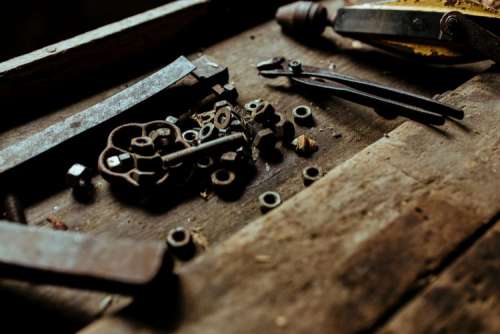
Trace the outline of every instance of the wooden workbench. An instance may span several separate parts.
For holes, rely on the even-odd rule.
[[[206,251],[191,262],[177,266],[179,284],[176,295],[157,296],[156,300],[136,301],[126,297],[9,282],[2,283],[2,307],[8,322],[21,312],[26,322],[15,324],[21,328],[37,323],[39,329],[55,332],[81,331],[85,333],[151,333],[173,331],[184,333],[345,333],[359,331],[392,333],[467,332],[498,332],[500,328],[500,294],[497,281],[500,277],[500,230],[496,223],[500,204],[500,136],[496,125],[500,120],[500,75],[488,62],[466,66],[436,67],[412,63],[389,56],[330,33],[307,46],[283,35],[275,22],[268,22],[208,47],[202,52],[229,67],[231,79],[239,90],[241,104],[258,97],[268,100],[289,117],[294,106],[309,104],[315,113],[316,127],[298,130],[316,137],[321,149],[308,160],[284,150],[284,160],[278,163],[258,162],[258,173],[241,198],[234,202],[225,202],[214,196],[207,199],[196,197],[159,212],[122,203],[113,196],[104,180],[96,177],[97,199],[90,206],[74,202],[69,191],[62,191],[30,207],[27,213],[30,224],[44,226],[48,215],[57,215],[72,231],[141,240],[163,239],[171,228],[178,226],[190,227]],[[450,122],[437,129],[399,119],[385,120],[368,108],[322,95],[306,95],[287,86],[286,81],[267,82],[257,76],[256,62],[278,55],[301,59],[306,63],[327,67],[335,64],[338,71],[429,96],[443,94],[438,98],[464,109],[467,118],[461,123]],[[36,120],[0,134],[2,146],[97,102],[125,87],[125,83]],[[286,202],[278,209],[264,216],[259,213],[257,196],[268,189],[278,191]],[[329,174],[305,190],[300,175],[303,166],[318,164]],[[336,2],[326,2],[333,9]]]

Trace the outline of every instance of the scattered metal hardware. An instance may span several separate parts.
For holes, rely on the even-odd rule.
[[[302,72],[298,74],[289,69],[289,62],[283,58],[272,58],[276,61],[274,64],[274,69],[272,69],[271,60],[266,62],[264,69],[260,68],[259,71],[260,75],[267,78],[274,78],[283,76],[287,77],[294,82],[304,86],[316,88],[328,91],[336,96],[377,109],[394,111],[400,115],[418,121],[436,125],[444,124],[445,117],[450,117],[461,119],[464,117],[464,112],[454,107],[432,99],[388,87],[353,77],[337,73],[329,69],[325,69],[311,66],[302,65]]]
[[[74,163],[68,170],[66,175],[66,179],[67,185],[73,189],[73,194],[75,198],[80,201],[88,201],[92,196],[94,191],[94,187],[92,183],[92,178],[93,172],[90,168],[78,163]]]
[[[167,243],[169,251],[177,258],[183,261],[186,261],[190,259],[194,256],[196,252],[196,248],[191,234],[188,230],[182,227],[178,227],[169,231],[167,238]]]
[[[321,178],[323,174],[321,167],[312,165],[314,166],[309,166],[304,168],[302,171],[302,176],[305,187],[310,185]]]
[[[211,183],[215,192],[220,196],[227,197],[231,195],[235,192],[237,179],[235,172],[232,171],[225,168],[222,168],[215,171],[211,174]]]
[[[210,88],[216,84],[225,84],[228,80],[228,71],[226,67],[217,64],[206,57],[202,57],[191,62],[183,56],[161,70],[97,104],[85,110],[54,124],[49,127],[31,135],[25,139],[0,150],[0,178],[5,188],[12,189],[11,183],[23,191],[32,187],[46,187],[49,183],[55,186],[64,184],[65,171],[61,171],[60,167],[45,169],[46,177],[40,178],[39,173],[33,172],[44,167],[45,163],[53,156],[65,157],[70,155],[72,160],[84,141],[95,138],[100,134],[106,132],[111,132],[120,117],[139,117],[137,111],[152,100],[155,104],[165,98],[180,108],[186,108],[192,105],[192,101],[198,101],[212,93]],[[38,196],[38,192],[22,194],[28,202]],[[128,152],[128,148],[116,151],[106,157]],[[93,152],[91,147],[83,159],[88,160]],[[161,109],[150,110],[153,118],[158,112],[158,118],[162,117],[157,110]],[[138,175],[138,180],[149,176]],[[108,169],[104,161],[102,167]],[[131,145],[129,140],[126,145]],[[145,137],[150,134],[144,133]]]
[[[260,195],[259,198],[260,208],[262,213],[266,213],[275,208],[281,205],[281,198],[279,194],[279,193],[272,191],[267,191]]]
[[[18,196],[12,193],[9,193],[4,196],[3,202],[3,206],[5,213],[6,219],[12,222],[23,224],[27,224],[27,220],[25,214],[24,208]]]
[[[277,138],[274,132],[270,129],[266,128],[259,131],[257,133],[254,140],[254,145],[260,152],[265,153],[274,150],[277,142]]]
[[[191,129],[192,130],[188,130],[182,133],[182,136],[183,138],[189,145],[194,146],[198,144],[199,136],[199,134],[197,130]]]
[[[292,112],[293,117],[296,124],[306,126],[310,126],[314,123],[314,119],[312,111],[310,107],[303,105],[294,108]]]
[[[322,34],[327,26],[331,26],[337,33],[399,54],[434,62],[445,62],[452,63],[488,59],[500,62],[500,52],[498,46],[500,42],[500,12],[489,9],[477,2],[439,2],[423,4],[417,0],[410,0],[403,3],[396,1],[388,1],[367,3],[339,8],[334,20],[330,20],[327,10],[323,5],[313,2],[301,1],[284,6],[279,9],[276,16],[278,22],[286,33],[310,38]]]
[[[113,239],[61,231],[57,231],[31,226],[22,226],[3,221],[0,225],[0,270],[2,279],[11,279],[39,284],[59,285],[88,290],[95,290],[130,295],[141,294],[155,287],[172,274],[173,262],[164,242],[139,242],[135,240]],[[99,255],[94,257],[89,261],[91,255]],[[25,252],[28,247],[31,252]]]
[[[304,156],[309,156],[317,151],[318,151],[319,148],[317,143],[314,139],[307,135],[300,135],[300,136],[296,138],[292,141],[292,145],[297,154]]]

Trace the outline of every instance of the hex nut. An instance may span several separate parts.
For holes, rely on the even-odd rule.
[[[305,167],[302,171],[302,176],[305,187],[310,185],[321,178],[323,174],[321,167],[313,165],[314,166],[309,166]]]
[[[221,197],[228,197],[232,195],[235,191],[237,182],[236,174],[232,171],[225,168],[222,168],[217,170],[212,173],[210,178],[212,186],[215,192]]]
[[[240,157],[240,156],[237,152],[233,151],[229,151],[221,155],[220,160],[220,164],[225,167],[230,168],[234,168],[232,169],[239,167]]]
[[[215,125],[211,123],[206,123],[200,130],[199,135],[199,139],[201,143],[205,142],[218,138],[219,130],[219,129],[215,127]]]
[[[265,101],[258,105],[258,106],[252,113],[252,117],[255,122],[262,124],[270,123],[272,121],[273,117],[275,114],[275,109],[269,102]]]
[[[300,105],[293,109],[292,113],[295,123],[299,125],[306,126],[311,126],[314,124],[314,120],[312,111],[310,107],[304,105]]]
[[[177,228],[170,230],[167,237],[167,243],[170,253],[180,260],[185,261],[191,259],[195,255],[196,251],[196,247],[193,240],[191,233],[186,229],[182,227],[177,227]]]
[[[198,144],[199,134],[196,130],[192,129],[190,130],[188,130],[182,133],[182,136],[185,141],[192,146],[194,146]]]
[[[281,205],[281,198],[279,194],[279,193],[272,191],[268,191],[263,193],[259,196],[259,200],[260,208],[262,213],[266,213]]]
[[[153,142],[153,141],[150,137],[146,136],[142,136],[140,137],[136,137],[131,140],[131,145],[130,150],[134,153],[144,156],[151,156],[155,154],[155,148]]]
[[[230,130],[236,132],[242,132],[244,131],[244,127],[241,121],[242,120],[237,119],[233,119],[235,120],[232,120],[229,126]]]
[[[277,140],[276,136],[272,130],[267,128],[265,129],[259,130],[256,135],[254,141],[254,146],[260,151],[264,152],[268,152],[274,149],[277,142]]]
[[[244,107],[247,112],[252,113],[256,110],[258,109],[259,105],[261,105],[264,101],[261,99],[256,99],[247,103]]]
[[[289,145],[294,140],[295,136],[295,127],[291,121],[287,120],[285,116],[280,113],[276,113],[275,116],[276,119],[271,128],[275,131],[277,137],[282,140],[285,145]]]
[[[84,165],[78,163],[74,163],[68,170],[66,174],[66,181],[67,185],[73,188],[77,188],[90,183],[92,176],[92,170]]]

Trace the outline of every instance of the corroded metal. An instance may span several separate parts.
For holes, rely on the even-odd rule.
[[[70,287],[128,294],[138,293],[153,285],[160,278],[171,274],[173,262],[163,242],[140,242],[129,240],[111,239],[81,234],[43,229],[31,226],[23,226],[0,221],[0,277],[26,281],[34,283],[66,286]]]

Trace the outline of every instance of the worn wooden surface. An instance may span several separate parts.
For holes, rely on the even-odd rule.
[[[419,65],[388,57],[371,49],[353,47],[350,42],[332,34],[307,46],[282,35],[276,23],[270,21],[202,51],[229,67],[233,81],[240,91],[242,103],[255,98],[266,98],[289,117],[292,108],[300,104],[312,105],[318,123],[313,129],[298,128],[316,137],[321,149],[309,160],[286,151],[282,163],[272,164],[259,161],[259,173],[238,202],[225,202],[215,197],[206,200],[196,197],[155,210],[121,203],[111,194],[104,180],[97,178],[98,191],[96,202],[88,206],[75,203],[68,191],[59,193],[28,209],[28,219],[32,224],[47,225],[46,216],[56,214],[74,231],[138,239],[163,239],[170,228],[181,225],[195,230],[208,244],[208,254],[179,269],[184,305],[174,308],[165,296],[165,309],[173,313],[181,325],[178,330],[188,332],[245,332],[283,330],[310,331],[312,327],[345,332],[357,329],[378,329],[410,291],[419,286],[421,276],[439,267],[442,260],[479,227],[495,207],[489,204],[498,196],[488,185],[493,171],[483,170],[484,184],[475,186],[463,183],[455,186],[453,174],[462,182],[466,168],[460,164],[464,155],[475,151],[487,131],[476,124],[491,126],[492,120],[482,123],[483,115],[466,119],[471,131],[449,124],[446,130],[449,135],[408,122],[387,138],[382,137],[402,123],[403,119],[385,120],[369,109],[340,100],[319,95],[304,95],[287,87],[286,81],[267,82],[257,76],[254,66],[259,60],[278,55],[301,59],[306,63],[328,67],[334,63],[339,71],[431,96],[454,89],[483,69],[485,65],[444,68]],[[30,287],[10,282],[3,285],[6,294],[37,301],[37,305],[51,304],[50,314],[57,314],[64,327],[75,329],[103,314],[102,303],[106,295],[44,287]],[[265,190],[278,190],[286,201],[304,189],[299,175],[302,167],[312,163],[320,165],[325,171],[334,170],[312,190],[305,191],[284,205],[283,209],[255,222],[259,215],[257,196]],[[116,87],[27,124],[0,134],[0,146],[21,138],[30,131],[44,127],[116,92],[122,87]],[[476,113],[498,109],[498,101],[485,106],[472,98],[450,95],[447,100]],[[87,331],[131,330],[131,324],[119,315],[96,324]],[[113,297],[114,303],[105,313],[109,313],[130,302],[127,298]],[[499,86],[495,80],[491,80],[495,86],[486,86],[481,100],[495,95]],[[471,193],[480,190],[484,197],[464,200],[462,186]],[[169,321],[159,324],[158,328],[179,326]],[[42,325],[50,328],[53,324],[38,317]],[[431,217],[428,224],[419,224],[427,215]],[[448,238],[443,240],[441,230],[447,231]],[[374,147],[364,148],[380,139]],[[413,168],[418,161],[420,169]],[[449,160],[439,160],[449,155]]]

